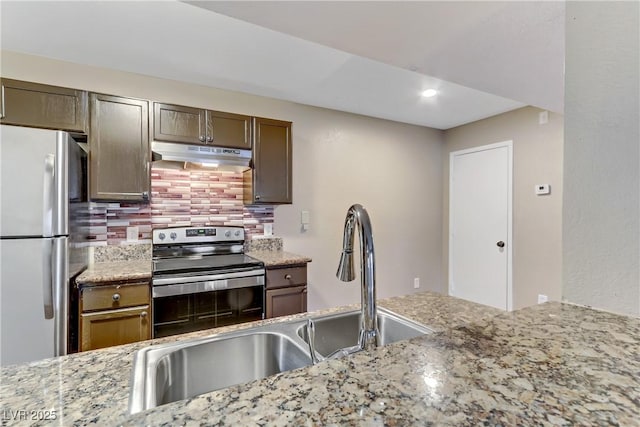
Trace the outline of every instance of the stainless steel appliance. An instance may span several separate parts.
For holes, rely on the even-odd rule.
[[[240,227],[174,227],[153,230],[153,275],[152,279],[153,313],[153,334],[155,338],[256,320],[264,319],[265,277],[264,264],[244,254],[244,229]]]
[[[251,150],[233,148],[209,146],[192,145],[181,143],[173,143],[153,141],[151,145],[153,157],[153,160],[160,160],[197,163],[220,167],[230,166],[248,169],[252,156]]]
[[[66,132],[1,125],[0,130],[0,312],[0,365],[20,363],[66,354],[68,327],[68,295],[71,279],[87,266],[87,222],[88,208],[86,170],[86,154],[74,139]]]

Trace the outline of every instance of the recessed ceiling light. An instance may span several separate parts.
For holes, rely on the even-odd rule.
[[[433,89],[426,89],[428,90],[424,90],[421,95],[426,98],[435,96],[438,93],[437,90]]]

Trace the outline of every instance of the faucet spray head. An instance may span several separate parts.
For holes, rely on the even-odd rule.
[[[353,250],[343,250],[341,256],[336,276],[338,279],[344,282],[349,282],[355,280],[355,275],[353,259]]]

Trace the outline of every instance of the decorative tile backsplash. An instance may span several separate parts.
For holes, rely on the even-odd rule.
[[[137,226],[139,243],[150,243],[152,226],[151,221],[151,210],[148,204],[110,203],[97,203],[91,202],[89,206],[89,221],[90,225],[89,234],[89,238],[92,246],[107,245],[117,245],[126,241],[126,228],[132,226]]]
[[[151,204],[109,203],[90,203],[90,237],[92,246],[126,244],[126,229],[130,226],[138,226],[138,243],[151,243],[151,228],[162,228],[172,226],[190,226],[225,225],[244,226],[247,240],[254,235],[263,235],[263,224],[274,222],[274,206],[243,206],[243,181],[241,172],[198,169],[185,169],[169,164],[168,168],[153,166],[151,172]]]

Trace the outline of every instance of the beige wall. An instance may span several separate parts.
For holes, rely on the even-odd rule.
[[[445,145],[442,159],[444,192],[443,199],[443,292],[446,291],[448,266],[448,213],[449,153],[455,151],[509,140],[513,140],[513,308],[517,309],[537,303],[537,294],[545,294],[552,300],[560,301],[562,285],[562,190],[563,116],[549,112],[549,123],[538,125],[538,114],[541,110],[531,107],[526,107],[445,131]],[[535,184],[550,184],[553,192],[548,196],[538,196],[533,193]]]
[[[351,203],[361,203],[369,210],[373,226],[377,261],[378,297],[413,293],[413,277],[421,277],[421,289],[442,290],[441,264],[442,182],[442,132],[436,130],[244,94],[133,74],[57,61],[3,51],[0,72],[5,77],[79,88],[100,92],[293,121],[293,204],[275,208],[275,233],[284,238],[285,250],[308,255],[314,260],[309,266],[309,310],[359,301],[359,283],[345,284],[334,278],[340,250],[344,216]],[[301,232],[300,215],[301,210],[309,210],[311,222],[309,231]]]
[[[565,97],[566,136],[564,162],[565,178],[563,223],[564,261],[564,298],[572,302],[636,316],[640,315],[640,18],[640,2],[586,2],[568,1],[566,5],[566,54]]]

